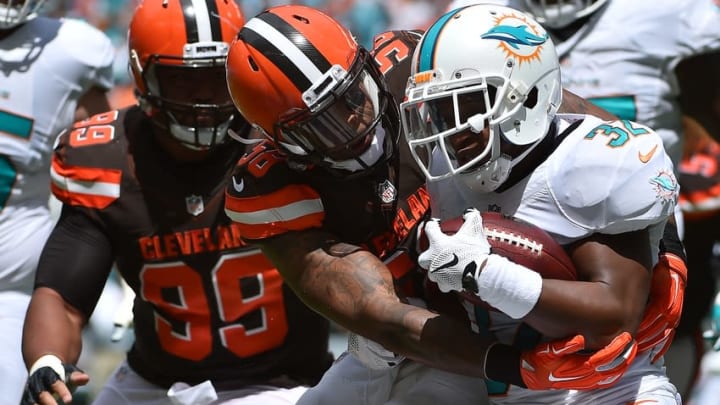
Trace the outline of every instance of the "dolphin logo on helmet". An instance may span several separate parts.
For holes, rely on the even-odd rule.
[[[480,37],[484,39],[495,39],[503,41],[515,49],[519,49],[518,45],[531,46],[538,46],[543,44],[547,41],[549,37],[547,33],[543,36],[536,35],[528,31],[528,26],[526,25],[514,26],[516,27],[500,25],[492,28]]]

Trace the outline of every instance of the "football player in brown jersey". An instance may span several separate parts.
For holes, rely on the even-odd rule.
[[[407,303],[425,291],[413,276],[415,227],[428,213],[428,201],[423,178],[399,139],[398,107],[409,72],[410,56],[419,37],[413,32],[393,32],[377,35],[372,55],[358,45],[347,30],[318,10],[301,6],[282,6],[269,9],[248,21],[231,46],[227,60],[228,85],[237,109],[269,139],[261,142],[240,160],[227,189],[226,212],[240,227],[243,237],[260,245],[290,285],[314,309],[360,336],[350,340],[351,356],[343,356],[325,378],[344,384],[323,384],[332,388],[316,396],[304,396],[300,403],[386,403],[390,398],[408,400],[421,397],[424,403],[478,403],[485,395],[483,377],[525,385],[520,376],[520,354],[507,346],[496,345],[471,332],[463,316],[442,309],[443,314]],[[551,382],[546,375],[533,381],[551,387],[589,388],[584,377],[603,375],[612,379],[632,356],[634,346],[627,335],[592,357],[546,355],[554,367],[572,370],[572,376]],[[576,339],[564,354],[575,353],[584,347]],[[413,388],[391,391],[399,379]],[[413,361],[402,361],[402,355],[434,367],[429,368]],[[621,359],[602,372],[597,367]],[[425,300],[432,309],[438,309],[436,300]],[[397,284],[417,287],[413,289],[396,288]],[[547,347],[541,347],[538,356],[548,353]]]
[[[63,203],[62,214],[43,251],[24,332],[23,352],[30,374],[23,404],[55,404],[54,394],[67,403],[71,400],[70,386],[85,384],[90,377],[74,366],[81,351],[81,332],[98,300],[113,263],[137,295],[134,304],[134,344],[96,399],[99,404],[293,404],[307,387],[317,382],[333,358],[328,351],[329,322],[305,306],[288,288],[276,270],[257,248],[245,245],[238,227],[224,213],[225,186],[245,146],[227,136],[230,131],[246,137],[251,127],[236,111],[227,90],[224,65],[230,42],[245,21],[236,2],[223,0],[146,0],[135,10],[129,29],[129,57],[140,105],[100,114],[77,123],[59,138],[52,161],[52,191]]]

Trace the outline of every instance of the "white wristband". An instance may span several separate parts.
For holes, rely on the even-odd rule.
[[[66,379],[65,370],[61,360],[56,356],[51,354],[47,354],[42,356],[37,360],[33,364],[30,368],[29,375],[33,375],[38,369],[45,367],[49,367],[56,372],[59,377],[64,381]]]
[[[506,314],[514,319],[519,319],[525,316],[532,310],[539,299],[542,288],[542,277],[536,272],[496,254],[489,254],[484,268],[477,277],[478,291],[477,295],[490,305]]]

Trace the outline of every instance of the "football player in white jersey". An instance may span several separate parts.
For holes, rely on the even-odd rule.
[[[644,0],[629,2],[613,0],[591,0],[571,3],[540,0],[526,0],[528,9],[550,32],[556,42],[561,64],[563,85],[568,89],[611,111],[621,118],[637,121],[654,129],[663,139],[665,147],[677,169],[683,149],[682,111],[675,69],[680,62],[695,55],[720,50],[720,13],[714,0]],[[686,243],[691,275],[686,293],[688,298],[673,346],[667,353],[668,373],[683,395],[688,393],[696,375],[702,346],[699,337],[702,315],[708,311],[713,296],[705,288],[708,284],[700,273],[710,271],[694,243]],[[683,219],[677,206],[676,219]]]
[[[502,342],[521,346],[526,335],[517,333],[523,322],[546,336],[582,334],[592,348],[597,348],[622,331],[636,332],[645,311],[653,268],[674,268],[683,257],[682,245],[661,243],[679,195],[671,159],[664,149],[661,136],[648,127],[629,120],[605,121],[590,115],[557,113],[562,97],[559,59],[550,35],[527,14],[503,6],[483,4],[457,9],[441,17],[429,28],[414,55],[413,71],[402,107],[403,125],[412,154],[427,177],[433,216],[443,219],[464,215],[465,225],[453,236],[444,235],[434,220],[425,227],[431,246],[419,256],[420,265],[428,269],[428,276],[443,291],[472,291],[496,310],[467,304],[470,317],[479,331],[492,334]],[[665,374],[661,355],[664,345],[641,347],[629,370],[605,389],[585,391],[533,391],[488,381],[488,391],[494,404],[560,403],[571,404],[603,404],[636,403],[679,404],[680,396]],[[579,281],[543,280],[537,273],[492,253],[483,233],[481,212],[488,210],[498,211],[544,228],[567,250],[578,271]]]
[[[37,259],[52,226],[48,205],[50,194],[50,156],[56,135],[73,121],[109,109],[106,93],[112,85],[112,65],[114,49],[109,39],[98,30],[79,20],[49,18],[36,15],[44,0],[0,0],[0,253],[0,359],[0,393],[3,403],[19,403],[27,373],[20,350],[23,321],[32,290]]]
[[[678,85],[675,69],[680,62],[701,54],[720,50],[720,9],[714,0],[640,0],[629,2],[605,0],[484,0],[530,12],[547,29],[554,41],[561,61],[562,81],[564,87],[613,113],[622,119],[629,119],[651,127],[660,135],[677,171],[684,143]],[[703,347],[699,335],[702,316],[708,312],[713,294],[707,287],[713,283],[707,283],[709,268],[703,248],[706,244],[686,243],[689,268],[693,269],[686,292],[687,300],[675,342],[668,354],[669,375],[682,393],[687,394],[696,376]],[[680,234],[684,236],[686,228],[678,204],[675,214]],[[476,0],[456,0],[450,4],[449,9],[480,2]],[[688,190],[680,176],[683,194]],[[692,240],[706,237],[693,235]]]

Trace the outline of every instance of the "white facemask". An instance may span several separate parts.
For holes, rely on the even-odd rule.
[[[228,131],[232,118],[222,123],[217,126],[217,135],[215,138],[215,128],[211,127],[201,127],[199,128],[184,126],[176,122],[171,122],[168,127],[173,137],[181,142],[187,148],[195,150],[205,150],[215,145],[222,143]],[[199,132],[196,139],[196,128]]]

